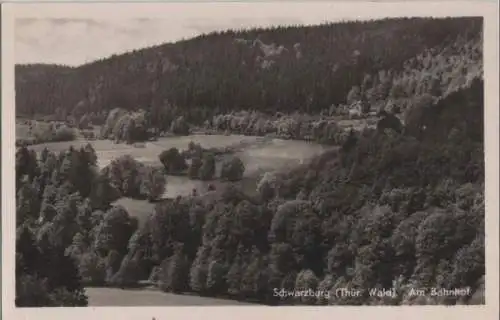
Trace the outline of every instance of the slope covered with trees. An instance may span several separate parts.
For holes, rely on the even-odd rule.
[[[267,174],[257,186],[258,196],[246,196],[236,184],[201,196],[180,197],[158,203],[147,222],[140,227],[124,208],[110,204],[122,193],[151,192],[158,183],[152,170],[138,171],[141,166],[132,166],[133,159],[125,157],[99,172],[95,171],[95,154],[90,146],[57,155],[45,150],[39,157],[22,146],[16,154],[17,190],[17,302],[19,306],[54,305],[86,305],[82,285],[132,285],[149,278],[163,290],[174,292],[193,291],[203,295],[223,296],[272,304],[375,304],[484,303],[484,200],[483,81],[477,78],[469,87],[458,90],[422,110],[419,116],[410,117],[400,134],[390,128],[365,130],[354,134],[340,149],[326,153],[311,163],[281,174]],[[377,288],[395,288],[399,294],[392,298],[371,296],[368,291],[357,297],[335,297],[333,291],[347,287],[356,289]],[[411,295],[411,290],[426,287],[449,289],[470,287],[472,295],[463,297]],[[277,296],[273,288],[292,290],[316,289],[331,293],[330,298]]]
[[[275,28],[217,32],[187,40],[134,51],[73,68],[54,67],[42,72],[32,72],[41,66],[16,66],[16,109],[21,114],[51,114],[61,118],[71,115],[79,118],[86,114],[103,123],[107,112],[114,108],[149,111],[147,124],[163,129],[170,128],[171,122],[182,115],[188,122],[200,124],[215,115],[241,110],[253,110],[273,115],[277,112],[318,114],[327,110],[331,113],[359,100],[372,109],[395,103],[401,110],[410,105],[414,96],[426,93],[438,96],[465,83],[482,72],[481,18],[451,18],[445,19],[404,18],[359,22],[345,22],[316,26]]]
[[[246,195],[237,181],[246,167],[237,158],[224,162],[220,175],[231,184],[201,196],[195,195],[157,202],[147,222],[141,225],[122,207],[111,204],[121,195],[154,199],[165,188],[161,173],[124,155],[99,172],[96,167],[96,155],[91,146],[58,154],[46,150],[38,155],[23,146],[16,152],[16,224],[17,228],[16,303],[21,306],[56,305],[86,305],[83,285],[133,285],[147,278],[165,292],[185,292],[278,304],[484,304],[484,107],[482,65],[482,21],[478,18],[398,19],[296,28],[292,27],[209,34],[189,40],[128,53],[59,73],[57,68],[35,76],[28,74],[29,66],[17,67],[17,112],[60,115],[63,109],[76,118],[86,116],[102,119],[104,135],[127,141],[144,134],[144,128],[174,128],[179,132],[186,132],[186,122],[213,130],[253,134],[275,133],[295,139],[304,138],[340,145],[308,163],[281,173],[266,173],[256,187],[256,194]],[[173,148],[158,155],[167,173],[186,172],[191,178],[211,180],[214,174],[213,154],[194,144],[185,155]],[[375,127],[344,132],[334,116],[352,114],[353,108],[362,115],[376,110],[380,116]],[[440,289],[471,288],[468,296],[412,295],[413,289],[433,287]],[[396,289],[394,297],[370,295],[369,290],[356,297],[333,295],[339,288],[366,289]],[[319,289],[331,296],[277,296],[275,289],[290,290]]]

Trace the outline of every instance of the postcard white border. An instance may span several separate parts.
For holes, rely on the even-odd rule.
[[[498,4],[494,2],[449,1],[439,2],[424,1],[392,2],[316,2],[310,1],[285,3],[277,2],[149,3],[48,3],[43,4],[3,3],[2,8],[2,176],[2,314],[4,319],[71,319],[75,320],[106,319],[183,319],[215,318],[220,319],[304,319],[314,318],[335,319],[462,319],[497,319],[499,312],[499,203],[498,199],[499,185],[498,156],[499,152],[498,43]],[[243,7],[247,10],[279,10],[280,14],[303,10],[307,2],[307,9],[322,12],[333,9],[339,17],[348,18],[415,16],[484,16],[484,67],[485,91],[486,216],[486,306],[476,306],[346,307],[329,306],[307,307],[248,307],[244,306],[226,307],[207,306],[199,307],[102,307],[72,308],[15,308],[14,297],[15,206],[14,181],[15,155],[14,32],[14,20],[21,17],[42,18],[107,18],[110,14],[127,18],[164,18],[183,10],[195,10],[207,15],[216,10],[229,13],[237,7]]]

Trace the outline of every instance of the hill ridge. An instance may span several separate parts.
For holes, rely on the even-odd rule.
[[[102,122],[109,110],[117,107],[129,110],[147,109],[159,120],[166,109],[176,117],[183,116],[196,125],[217,114],[241,110],[254,110],[272,114],[278,111],[287,113],[298,112],[312,114],[352,107],[353,102],[365,99],[373,111],[395,103],[403,110],[410,105],[414,96],[428,93],[438,96],[482,74],[482,18],[474,17],[457,18],[410,18],[334,23],[301,27],[294,26],[250,29],[243,31],[226,30],[179,41],[139,49],[76,67],[64,67],[49,65],[16,66],[16,111],[23,114],[57,115],[64,118],[69,115],[81,117],[83,113],[101,114]],[[250,40],[250,46],[241,40]],[[455,75],[455,69],[464,69]]]

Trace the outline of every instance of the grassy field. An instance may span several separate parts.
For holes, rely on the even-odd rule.
[[[163,197],[173,198],[179,195],[183,196],[191,194],[194,187],[201,196],[207,191],[207,182],[197,181],[190,180],[184,177],[173,177],[169,176],[166,191]],[[152,203],[146,200],[141,200],[124,197],[112,203],[115,205],[119,205],[125,208],[130,215],[137,218],[140,226],[144,225],[154,210],[155,203]],[[248,195],[252,196],[256,196],[256,188],[258,180],[257,177],[245,177],[240,183],[244,192]],[[213,181],[212,184],[218,189],[223,187],[226,183],[221,181]]]
[[[30,125],[24,122],[26,122],[26,120],[17,120],[16,123],[16,139],[27,139],[34,138],[34,136],[30,133],[29,129]],[[37,121],[32,121],[33,125],[32,128],[33,132],[40,131],[41,131],[49,127],[50,124],[45,122]]]
[[[238,135],[194,135],[190,136],[161,138],[157,141],[145,143],[143,149],[125,144],[117,144],[108,140],[97,140],[93,141],[81,140],[48,143],[30,146],[30,149],[40,152],[46,147],[52,151],[58,152],[66,150],[71,146],[78,148],[90,142],[98,154],[98,165],[102,167],[106,166],[115,158],[127,154],[146,164],[160,165],[159,154],[168,148],[175,147],[181,150],[186,149],[190,141],[201,144],[205,148],[215,148],[239,146],[245,146],[236,153],[244,161],[246,168],[246,175],[253,175],[257,172],[262,171],[274,170],[305,161],[325,151],[326,147],[313,143],[301,141],[274,139],[265,139],[261,137],[254,137]],[[174,183],[177,179],[171,178]],[[185,189],[192,190],[191,186]],[[194,181],[193,186],[198,185]]]
[[[127,154],[146,164],[155,165],[161,165],[158,157],[161,152],[172,147],[176,147],[181,150],[187,148],[190,141],[201,144],[205,148],[211,148],[236,147],[236,155],[240,157],[245,165],[245,175],[241,183],[245,191],[250,194],[255,191],[258,178],[267,171],[280,171],[300,164],[325,151],[328,148],[314,143],[302,141],[271,139],[238,135],[193,135],[181,137],[166,137],[154,142],[148,142],[144,144],[144,149],[125,144],[117,144],[108,140],[98,140],[90,141],[79,139],[74,141],[47,143],[28,147],[40,153],[46,146],[49,150],[57,152],[66,150],[71,146],[78,148],[88,143],[92,144],[98,155],[98,164],[101,168],[107,165],[115,158]],[[169,198],[190,195],[195,188],[199,194],[206,193],[209,182],[218,188],[226,183],[219,181],[206,182],[193,180],[180,176],[167,176],[167,186],[163,197]],[[154,205],[144,200],[137,200],[126,198],[122,198],[115,203],[121,205],[133,216],[137,217],[141,225],[153,211]],[[216,171],[216,175],[220,174],[222,158],[218,160]]]
[[[16,138],[19,139],[27,139],[31,137],[29,133],[29,127],[27,124],[17,123],[16,124]]]
[[[144,149],[121,143],[117,144],[109,140],[99,140],[89,141],[82,139],[64,142],[53,142],[30,146],[30,149],[40,152],[46,147],[52,151],[58,152],[66,150],[71,146],[78,148],[84,146],[90,142],[98,154],[99,167],[103,167],[109,164],[111,160],[124,154],[129,154],[137,160],[149,164],[160,164],[158,156],[161,152],[170,148],[175,147],[181,150],[186,149],[190,141],[201,144],[204,148],[227,147],[244,143],[252,143],[258,140],[258,137],[236,136],[219,136],[197,135],[192,136],[172,137],[161,138],[157,141],[144,143]]]
[[[109,307],[116,306],[200,306],[223,306],[250,305],[252,304],[229,300],[221,299],[186,295],[166,293],[161,291],[144,288],[138,289],[101,288],[86,288],[86,292],[89,298],[89,307],[105,306]]]

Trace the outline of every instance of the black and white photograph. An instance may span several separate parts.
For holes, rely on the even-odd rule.
[[[125,14],[121,3],[107,4],[113,11],[86,10],[86,4],[65,4],[67,15],[61,10],[45,15],[18,3],[11,19],[12,57],[12,104],[3,103],[2,128],[10,126],[12,140],[2,137],[2,162],[2,171],[13,179],[2,178],[3,260],[9,254],[13,270],[3,271],[3,285],[13,284],[7,303],[19,308],[82,307],[198,307],[373,306],[487,306],[486,225],[499,222],[486,197],[485,141],[498,144],[498,119],[488,118],[488,94],[485,88],[485,10],[460,14],[435,14],[429,5],[428,15],[390,14],[383,10],[347,14],[338,3],[216,3],[156,3],[155,15],[139,10]],[[487,118],[496,131],[485,140]],[[13,251],[5,247],[8,232]],[[498,262],[489,272],[498,273]]]

